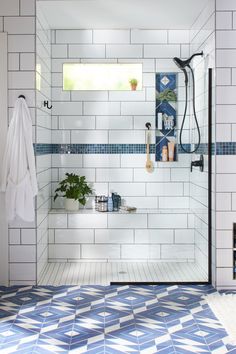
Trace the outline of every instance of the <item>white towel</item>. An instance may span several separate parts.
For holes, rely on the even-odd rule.
[[[12,119],[9,126],[6,149],[3,160],[1,190],[5,192],[6,204],[6,209],[8,221],[12,221],[18,216],[24,221],[30,222],[34,221],[35,216],[34,199],[38,192],[35,165],[35,161],[32,138],[32,122],[29,110],[24,98],[18,98],[15,104],[15,106]]]

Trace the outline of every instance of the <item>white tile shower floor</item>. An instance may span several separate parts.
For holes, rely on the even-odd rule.
[[[198,265],[194,263],[166,262],[161,263],[147,262],[110,262],[106,263],[102,262],[82,262],[80,263],[48,263],[39,281],[38,285],[51,285],[55,286],[64,285],[110,285],[111,282],[202,282],[207,281],[206,273],[204,273]]]

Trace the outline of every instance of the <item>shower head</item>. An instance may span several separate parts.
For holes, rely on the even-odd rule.
[[[177,57],[174,57],[173,60],[176,65],[182,70],[184,69],[186,65],[185,66],[185,61],[184,61]]]
[[[183,61],[179,58],[175,57],[174,59],[173,57],[173,60],[175,63],[179,68],[180,69],[183,71],[185,78],[185,83],[187,86],[188,82],[188,76],[187,72],[185,68],[186,65],[184,65],[184,61]]]
[[[187,153],[193,153],[198,150],[201,140],[200,131],[196,113],[195,104],[195,83],[194,72],[191,66],[190,65],[192,59],[196,56],[203,56],[203,52],[193,54],[190,58],[186,59],[188,60],[183,60],[177,57],[174,57],[173,60],[178,67],[183,72],[185,79],[185,106],[183,118],[180,130],[180,135],[179,137],[182,150]],[[187,113],[188,101],[188,74],[186,68],[187,67],[188,67],[192,75],[192,86],[193,98],[192,102],[193,106],[193,114],[195,121],[197,129],[198,135],[198,140],[197,147],[190,151],[186,150],[182,143],[182,135],[186,117]]]
[[[182,70],[187,66],[189,67],[190,63],[195,56],[202,56],[203,54],[203,52],[199,52],[201,53],[196,53],[194,54],[189,58],[187,60],[183,60],[177,57],[174,57],[173,60],[178,67]]]

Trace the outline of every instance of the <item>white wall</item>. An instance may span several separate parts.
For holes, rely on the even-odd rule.
[[[7,102],[7,33],[0,33],[0,96],[0,175],[2,170],[2,164],[4,148],[6,145],[7,125],[8,121]],[[0,211],[1,209],[0,218],[0,237],[1,241],[0,256],[0,284],[4,285],[8,285],[8,231],[6,219],[5,200],[4,193],[0,193]],[[0,178],[0,184],[1,182],[1,176]]]
[[[35,31],[34,27],[35,15],[35,0],[12,0],[11,2],[1,1],[0,6],[0,31],[8,32],[8,49],[9,119],[11,115],[14,102],[19,93],[25,94],[31,111],[33,121],[35,122],[35,85],[34,74],[35,52]],[[235,109],[236,105],[235,96],[235,15],[236,9],[234,1],[230,0],[223,1],[217,0],[216,24],[217,28],[216,36],[217,72],[216,70],[217,84],[216,111],[217,115],[216,130],[218,140],[227,142],[234,141],[235,135]],[[232,278],[232,223],[236,220],[235,203],[235,155],[216,156],[216,200],[217,220],[216,224],[217,270],[217,282],[218,287],[235,286],[235,282]],[[10,225],[9,232],[10,265],[9,269],[11,284],[27,283],[31,284],[36,281],[36,253],[35,224],[24,224],[16,222]],[[151,64],[151,70],[147,65],[145,74],[146,86],[145,100],[149,103],[153,100],[154,91],[150,73],[157,71],[173,70],[171,57],[175,55],[185,57],[189,55],[189,43],[174,43],[158,44],[149,39],[146,44],[145,55],[145,62]],[[128,170],[143,168],[143,160],[138,155],[135,163],[132,154],[119,157],[121,164],[129,160],[123,167]],[[89,161],[84,165],[84,156],[81,156],[81,167],[87,170],[91,169],[92,175],[99,168],[107,171],[106,157],[99,167],[89,166]],[[53,180],[58,181],[59,174],[63,174],[64,163],[60,161],[54,163]],[[55,115],[53,119],[54,133],[54,139],[62,135],[66,137],[69,133],[62,133],[58,128],[59,116]],[[143,126],[142,117],[132,113],[132,129],[139,131],[137,127]],[[54,74],[61,73],[61,58],[54,58]],[[50,156],[44,159],[38,158],[39,164],[50,166]],[[53,44],[65,50],[71,45],[66,43]],[[144,124],[147,117],[153,121],[154,117],[147,114],[144,120]],[[129,44],[143,47],[144,41],[140,43]],[[186,190],[188,182],[180,180]],[[95,44],[106,48],[106,43]],[[109,132],[105,132],[109,142],[110,137]],[[102,161],[102,157],[96,156],[97,161]],[[155,196],[155,203],[159,202],[158,196]],[[113,44],[109,43],[109,52]],[[81,60],[89,60],[94,58],[85,58]],[[125,57],[118,59],[128,61]],[[160,58],[154,59],[160,53]],[[92,182],[95,182],[95,177],[92,177]],[[111,183],[98,181],[97,183]],[[145,195],[139,198],[150,197]],[[142,127],[140,133],[143,137]],[[151,37],[155,36],[155,30]],[[74,163],[70,167],[75,168]],[[58,80],[56,74],[54,79]],[[207,29],[201,33],[206,33]],[[124,108],[127,103],[123,103]]]
[[[24,94],[30,109],[33,124],[35,124],[35,0],[14,0],[10,1],[0,1],[0,30],[8,34],[7,42],[8,48],[8,118],[11,119],[14,103],[19,94]],[[34,284],[36,280],[36,250],[35,223],[30,224],[21,222],[17,220],[9,225],[9,276],[10,284]],[[35,136],[35,129],[33,126],[33,136]]]
[[[171,58],[176,55],[186,56],[189,54],[188,31],[109,30],[105,31],[95,30],[82,31],[58,30],[53,32],[52,59],[52,91],[53,107],[52,142],[59,144],[145,144],[145,122],[150,121],[152,125],[152,143],[155,143],[155,71],[178,71]],[[171,207],[188,207],[188,200],[184,191],[188,187],[184,184],[189,181],[189,174],[186,166],[179,163],[155,165],[162,166],[162,169],[156,169],[154,174],[145,173],[144,166],[145,157],[141,155],[113,155],[97,154],[93,156],[86,154],[82,156],[53,156],[54,182],[62,177],[65,171],[65,167],[85,173],[89,181],[95,183],[97,193],[106,193],[115,187],[127,199],[127,203],[134,203],[138,207],[144,206],[150,208],[167,207],[168,199],[164,198],[171,195],[170,189],[159,198],[159,193],[155,193],[150,189],[161,189],[164,182],[171,182],[179,198],[172,201]],[[112,61],[121,63],[128,62],[138,62],[143,63],[143,90],[134,92],[104,91],[100,92],[78,91],[62,92],[62,62],[103,62],[108,63]],[[178,113],[180,118],[183,111],[182,93],[183,81],[182,73],[179,77],[179,99]],[[125,193],[125,183],[131,183],[132,192]],[[175,181],[180,183],[179,194],[175,186]],[[57,201],[56,207],[62,206],[61,202]],[[130,197],[137,197],[135,201]],[[81,59],[81,50],[84,54]],[[89,44],[80,44],[85,42]]]
[[[235,142],[236,138],[235,134],[236,128],[235,112],[236,106],[236,83],[235,79],[236,67],[236,40],[236,2],[227,0],[222,2],[218,0],[216,2],[216,65],[217,69],[216,76],[217,80],[216,93],[216,137],[218,141],[227,142]],[[235,202],[236,190],[236,159],[235,150],[228,150],[228,155],[220,155],[216,156],[216,283],[219,288],[224,288],[228,287],[232,288],[236,288],[236,280],[233,280],[233,254],[232,250],[233,242],[233,223],[236,222],[236,206]]]
[[[148,120],[152,125],[152,143],[155,143],[155,72],[178,72],[177,66],[173,63],[173,56],[189,57],[189,31],[157,30],[52,30],[52,98],[53,104],[52,129],[52,142],[59,144],[145,144],[145,124]],[[112,191],[118,192],[122,197],[124,203],[138,207],[153,210],[158,209],[175,209],[178,215],[178,209],[189,209],[189,171],[190,157],[180,153],[177,163],[156,163],[154,155],[150,156],[154,162],[155,170],[151,175],[145,171],[145,154],[118,154],[52,154],[53,174],[53,191],[57,185],[57,181],[63,178],[65,172],[74,172],[85,175],[95,190],[95,194],[107,194]],[[67,91],[62,92],[62,66],[64,62],[78,62],[129,63],[134,62],[143,63],[143,90],[134,92],[104,91]],[[191,248],[188,260],[193,260],[193,230],[190,223],[186,223],[181,232],[177,231],[178,235],[172,238],[172,248],[167,244],[171,253],[170,260],[186,260],[185,247]],[[101,246],[109,248],[116,247],[118,253],[112,259],[133,258],[134,250],[140,246],[134,237],[129,241],[129,245],[122,245],[122,231],[120,235],[120,241],[114,242],[113,229],[107,233],[104,229],[103,246],[97,238],[93,238],[93,247],[97,248],[98,254]],[[62,246],[57,235],[60,231],[53,225],[50,235],[49,260],[62,259],[62,254],[58,252]],[[168,215],[170,227],[155,226],[153,232],[164,237],[167,231],[174,236],[179,218],[173,215]],[[178,116],[180,127],[184,106],[183,76],[181,72],[178,76]],[[68,230],[63,239],[64,247],[68,236],[67,249],[67,255],[64,260],[74,259],[74,244],[70,244],[69,240],[76,238],[74,230]],[[77,259],[89,258],[84,253],[88,246],[77,237],[77,246],[81,248],[81,253],[77,254]],[[142,239],[143,247],[149,247],[152,242],[147,229],[147,237]],[[53,204],[55,208],[63,208],[63,200],[59,199]],[[161,256],[158,251],[155,259],[166,259],[166,253]],[[188,127],[183,138],[188,142]],[[134,236],[135,231],[130,225],[130,232]],[[91,252],[89,259],[97,259]],[[103,253],[103,260],[111,257]],[[88,208],[92,206],[91,199],[87,204]],[[96,226],[91,232],[96,234]],[[190,217],[185,214],[186,220]],[[183,251],[181,256],[181,245]]]

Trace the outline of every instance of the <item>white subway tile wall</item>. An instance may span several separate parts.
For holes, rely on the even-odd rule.
[[[53,118],[54,123],[52,138],[54,143],[121,144],[145,144],[145,122],[150,121],[152,125],[151,142],[155,143],[155,71],[178,71],[172,59],[175,55],[189,56],[190,32],[185,30],[91,30],[87,31],[79,30],[53,30],[52,63]],[[190,179],[189,170],[190,159],[188,155],[180,155],[178,163],[154,163],[155,167],[153,174],[146,173],[145,167],[146,155],[138,154],[108,154],[60,155],[52,155],[53,172],[55,182],[64,175],[66,171],[84,174],[92,184],[95,194],[106,193],[116,191],[122,196],[122,202],[127,205],[133,205],[138,208],[153,209],[189,209],[189,183]],[[143,90],[135,92],[109,91],[71,91],[70,96],[62,92],[62,64],[69,62],[98,62],[108,63],[113,62],[126,63],[143,63]],[[174,228],[189,228],[187,214],[183,215],[178,218],[158,215],[162,226],[158,226],[152,214],[147,225],[147,213],[143,216],[109,215],[107,219],[109,234],[115,227],[125,231],[130,228],[142,228],[146,231],[153,225],[165,234],[171,224],[172,243],[174,243]],[[84,217],[73,216],[69,216],[69,228],[80,227],[89,228]],[[178,78],[179,96],[179,115],[184,109],[184,84],[183,77],[181,73]],[[185,232],[183,238],[176,234],[176,243],[193,244],[192,227],[189,233]],[[63,200],[53,203],[54,207],[63,207]],[[148,237],[146,242],[148,255],[153,258],[148,250],[150,242]],[[104,236],[99,237],[108,240],[108,231],[104,232]],[[81,247],[81,258],[87,248]],[[91,208],[91,199],[86,205]],[[95,237],[95,244],[101,242]],[[57,239],[53,239],[53,243],[57,245]],[[127,249],[120,254],[127,254]],[[97,227],[108,227],[101,224]],[[156,156],[151,155],[152,161]]]
[[[236,142],[235,127],[235,111],[236,107],[235,86],[235,63],[234,59],[236,55],[235,46],[236,26],[235,28],[236,10],[235,1],[216,1],[216,66],[217,70],[216,95],[216,136],[218,140],[229,142]],[[233,261],[233,225],[236,221],[235,197],[236,155],[218,155],[215,162],[216,184],[215,190],[216,204],[216,242],[215,240],[216,253],[215,257],[216,261],[215,265],[216,269],[216,284],[218,288],[236,288],[236,280],[233,279],[233,267],[235,268]]]
[[[101,213],[90,210],[84,210],[77,213],[65,213],[55,209],[49,216],[49,226],[50,230],[49,247],[49,261],[53,262],[63,261],[63,262],[84,261],[93,261],[100,260],[106,262],[111,261],[140,260],[160,261],[167,260],[169,261],[194,262],[194,230],[188,220],[191,216],[191,214],[186,215],[183,210],[170,212],[169,209],[160,213],[158,209],[141,209],[136,213]]]
[[[161,56],[162,51],[152,55],[149,60],[144,58],[143,51],[151,45],[167,48],[166,60],[180,54],[181,47],[189,37],[189,31],[145,30],[63,30],[59,29],[53,31],[52,59],[52,81],[53,103],[53,120],[59,122],[54,129],[65,130],[65,134],[53,132],[53,142],[62,141],[67,144],[69,138],[71,143],[79,142],[84,143],[101,143],[101,138],[106,143],[145,143],[144,133],[146,120],[151,121],[154,129],[155,121],[155,80],[156,64]],[[96,54],[106,47],[99,61],[105,63],[111,62],[110,57],[114,57],[113,62],[128,63],[143,63],[143,90],[135,92],[105,91],[95,92],[72,91],[70,96],[62,92],[62,64],[69,62],[80,62],[85,54],[84,62],[99,62]],[[98,132],[94,133],[92,130],[108,130],[109,134],[100,138]],[[83,138],[76,132],[72,132],[78,128],[92,131],[83,132]],[[167,71],[178,71],[172,60],[172,64]],[[121,133],[115,130],[130,130],[134,131]],[[182,77],[179,81],[179,86],[183,85]],[[172,48],[172,52],[168,53],[168,48]],[[135,132],[136,128],[144,132]],[[67,130],[72,131],[70,137]],[[174,46],[169,43],[174,40]]]
[[[19,93],[25,94],[30,107],[34,124],[34,135],[36,143],[145,143],[145,121],[151,121],[153,129],[155,124],[154,106],[155,102],[155,71],[177,71],[171,58],[175,56],[186,56],[202,47],[210,59],[209,65],[214,67],[214,34],[212,30],[213,9],[210,2],[190,31],[176,30],[57,30],[50,32],[42,13],[35,14],[35,0],[13,0],[9,3],[0,3],[0,30],[8,31],[9,89],[9,114],[11,115],[14,101]],[[48,253],[48,222],[50,227],[50,237],[49,258],[72,260],[79,258],[132,259],[132,244],[137,243],[135,251],[138,255],[143,245],[143,256],[152,259],[167,259],[175,254],[177,259],[194,260],[194,241],[196,242],[195,255],[199,262],[205,265],[207,258],[206,245],[207,241],[206,192],[206,172],[203,178],[196,171],[189,177],[189,156],[179,155],[179,163],[156,163],[153,175],[145,172],[145,156],[137,154],[111,155],[87,154],[81,155],[46,155],[37,157],[37,169],[40,191],[37,203],[37,234],[32,224],[12,223],[9,229],[10,259],[10,283],[25,282],[35,283],[44,269]],[[76,215],[48,215],[51,204],[51,188],[50,173],[55,184],[67,171],[75,171],[86,176],[99,192],[119,191],[125,202],[151,210],[140,215],[125,215],[93,216],[94,227],[90,227],[91,215],[82,219]],[[235,4],[231,1],[217,1],[216,23],[217,63],[217,117],[216,138],[228,142],[236,135],[234,110],[236,106],[234,95],[235,73]],[[143,62],[143,91],[131,92],[76,92],[62,92],[62,62]],[[216,188],[220,189],[216,199],[217,217],[217,237],[216,241],[218,266],[216,280],[218,286],[235,285],[232,279],[232,265],[223,263],[224,255],[220,250],[231,249],[229,238],[235,216],[235,196],[233,176],[235,163],[233,156],[217,156],[216,168],[218,172]],[[207,137],[204,118],[206,113],[202,85],[202,78],[200,74],[197,84],[199,114],[203,140]],[[42,107],[43,100],[52,101],[53,113]],[[185,213],[178,214],[178,209],[194,209],[194,215]],[[34,89],[41,81],[41,89],[34,99]],[[35,47],[37,67],[37,84],[34,74]],[[165,213],[168,208],[176,208],[176,215]],[[164,215],[154,214],[157,207],[164,210]],[[183,78],[179,75],[179,87],[183,87]],[[179,115],[185,106],[179,103]],[[37,118],[35,121],[35,105],[37,109]],[[78,230],[83,226],[84,233]],[[127,236],[126,243],[122,234]],[[146,234],[148,242],[143,240]],[[95,244],[90,249],[90,242]],[[37,34],[34,27],[36,21]],[[30,257],[26,252],[30,249]],[[221,239],[226,235],[225,242]],[[229,178],[226,173],[232,174]]]
[[[8,32],[8,92],[9,122],[12,116],[15,101],[20,94],[25,95],[30,110],[33,123],[33,134],[34,140],[36,135],[35,118],[35,109],[36,105],[35,94],[35,24],[36,20],[35,11],[35,0],[13,0],[9,2],[1,1],[0,6],[0,31]],[[27,223],[16,220],[9,225],[9,284],[36,284],[36,231],[34,223]]]

